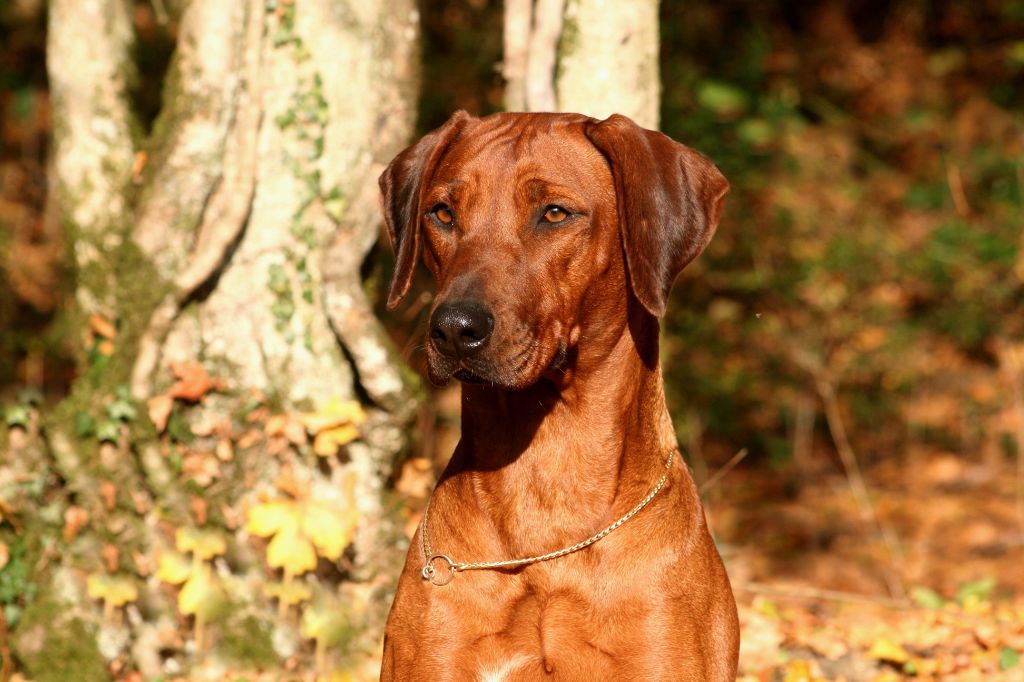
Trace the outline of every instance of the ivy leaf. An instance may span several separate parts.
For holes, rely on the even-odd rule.
[[[346,401],[336,397],[332,397],[322,404],[315,412],[303,414],[300,418],[307,429],[314,434],[325,430],[344,425],[357,425],[363,423],[366,419],[366,415],[360,403],[354,400]]]
[[[105,420],[98,423],[96,430],[96,435],[98,440],[112,443],[116,443],[119,439],[120,429],[118,422],[111,420]]]
[[[311,599],[312,595],[312,588],[307,584],[293,580],[285,583],[269,583],[264,586],[264,593],[269,597],[275,598],[287,605],[292,606]]]
[[[223,536],[216,531],[187,528],[181,528],[176,531],[176,546],[179,551],[186,553],[192,552],[198,559],[205,561],[226,553],[226,542]]]
[[[268,565],[275,568],[281,568],[290,573],[296,575],[315,569],[317,562],[316,552],[312,543],[299,532],[298,528],[289,526],[278,532],[268,546],[267,551],[267,557]]]
[[[136,601],[138,597],[138,591],[135,583],[132,579],[122,576],[112,576],[105,574],[91,574],[87,580],[87,593],[90,598],[103,600],[107,607],[120,607],[127,603]]]
[[[197,615],[209,620],[219,612],[224,598],[222,587],[214,576],[210,567],[204,564],[193,572],[183,586],[178,597],[178,604],[180,612],[184,615]]]
[[[297,512],[294,503],[286,500],[280,500],[257,505],[249,509],[245,528],[250,533],[262,537],[268,537],[278,532],[285,526],[298,526]]]
[[[345,610],[333,600],[322,600],[311,605],[303,611],[300,627],[300,632],[303,637],[316,640],[323,647],[335,646],[345,640],[352,633],[348,622],[344,616]]]
[[[30,414],[28,407],[24,405],[14,405],[7,408],[5,412],[5,421],[8,427],[14,427],[27,428]]]
[[[188,580],[193,570],[193,564],[183,555],[177,552],[165,552],[160,555],[156,574],[157,578],[164,582],[174,585],[180,585]]]
[[[321,502],[311,502],[304,506],[302,521],[302,529],[319,551],[320,555],[336,562],[350,542],[359,519],[358,512],[353,505],[347,510],[343,510],[337,506]]]
[[[313,450],[319,457],[330,457],[335,455],[340,447],[356,439],[359,435],[359,431],[357,427],[351,424],[345,424],[340,426],[335,427],[324,430],[316,434],[313,445]]]
[[[1021,657],[1020,653],[1012,648],[1004,646],[1000,651],[999,662],[1000,671],[1006,671],[1018,665],[1020,661]]]

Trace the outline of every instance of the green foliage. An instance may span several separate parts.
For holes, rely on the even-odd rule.
[[[1006,671],[1017,666],[1020,662],[1021,656],[1019,652],[1009,647],[1004,647],[1000,650],[999,663],[1000,671]]]
[[[966,40],[991,40],[1007,61],[990,63],[944,38],[937,42],[929,32],[900,33],[892,10],[878,5],[878,25],[871,30],[847,11],[771,3],[754,8],[739,2],[703,4],[668,2],[662,4],[663,82],[662,128],[671,136],[706,153],[733,184],[719,231],[706,253],[678,282],[665,324],[664,366],[673,410],[696,410],[709,436],[772,458],[791,446],[796,402],[816,395],[822,376],[835,385],[858,450],[883,449],[922,432],[954,447],[970,438],[960,418],[983,424],[996,413],[992,400],[980,402],[972,395],[1001,390],[995,348],[1024,336],[1020,306],[1024,299],[1024,166],[1021,162],[1023,88],[993,98],[988,87],[1007,78],[1004,67],[1024,76],[1017,60],[1020,36],[997,34],[981,13],[968,13],[958,29]],[[938,392],[960,405],[960,414],[918,425],[910,415],[916,397]],[[854,53],[879,67],[871,78],[862,78]],[[913,11],[942,17],[943,7],[925,2]],[[982,380],[993,388],[971,392]]]
[[[26,543],[24,537],[20,537],[9,545],[9,560],[0,571],[0,605],[3,609],[9,627],[13,628],[17,626],[26,603],[30,601],[35,597],[38,587],[36,583],[32,580],[30,560],[27,556]]]

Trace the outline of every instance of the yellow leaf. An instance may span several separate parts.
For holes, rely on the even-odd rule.
[[[220,587],[209,566],[203,565],[200,569],[193,572],[180,591],[178,598],[179,609],[183,615],[208,615],[216,609],[220,601]]]
[[[868,656],[873,659],[902,664],[909,660],[910,657],[907,651],[899,644],[885,637],[880,637],[874,643],[869,651]]]
[[[336,561],[351,541],[354,530],[359,519],[358,512],[354,506],[345,511],[318,501],[305,504],[303,511],[302,529],[319,551],[321,556]]]
[[[340,425],[349,424],[357,425],[365,421],[366,415],[359,401],[344,401],[337,397],[332,397],[319,406],[316,412],[303,414],[300,418],[304,426],[314,434]]]
[[[161,580],[170,584],[177,585],[184,583],[190,576],[193,568],[191,562],[184,556],[176,552],[165,552],[160,555],[156,576]]]
[[[226,542],[223,536],[215,531],[181,528],[176,531],[176,545],[178,550],[186,553],[191,552],[201,560],[209,560],[226,552]]]
[[[138,599],[138,590],[134,581],[126,577],[111,576],[104,574],[91,574],[87,580],[87,593],[91,598],[100,599],[113,606],[118,607]]]
[[[282,568],[294,575],[300,574],[315,568],[317,561],[316,554],[313,546],[308,539],[300,535],[299,528],[296,525],[281,529],[267,547],[267,561],[270,566],[276,568]]]
[[[264,593],[270,597],[276,598],[288,605],[294,605],[311,599],[312,595],[312,590],[309,585],[301,582],[291,581],[287,583],[269,583],[264,586]]]
[[[313,447],[314,452],[321,457],[328,457],[336,454],[339,447],[348,443],[356,439],[359,434],[358,428],[351,424],[343,424],[319,432],[315,437]]]
[[[343,617],[344,609],[333,599],[328,599],[311,605],[304,609],[300,625],[300,632],[303,637],[310,639],[318,640],[322,646],[332,646],[343,640],[350,632],[347,620]]]
[[[268,537],[286,528],[295,528],[299,523],[296,505],[292,502],[284,500],[279,500],[254,506],[250,508],[247,514],[246,530],[250,533],[262,537]]]

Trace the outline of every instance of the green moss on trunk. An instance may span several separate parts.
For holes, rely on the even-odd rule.
[[[97,648],[94,632],[81,619],[71,615],[66,605],[51,597],[43,597],[30,605],[24,612],[21,623],[13,640],[13,648],[21,668],[34,682],[106,682],[111,679],[105,662]]]

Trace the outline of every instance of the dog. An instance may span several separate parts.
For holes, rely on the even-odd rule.
[[[711,241],[729,184],[713,164],[694,150],[616,114],[603,121],[577,114],[504,113],[478,118],[461,112],[397,156],[380,177],[385,224],[397,258],[386,305],[393,309],[408,291],[420,257],[436,280],[426,351],[429,379],[440,386],[454,378],[462,382],[462,436],[435,489],[411,546],[386,625],[381,680],[407,682],[445,680],[735,680],[739,638],[736,608],[728,577],[708,529],[697,490],[681,457],[665,401],[659,358],[659,327],[675,277]]]

